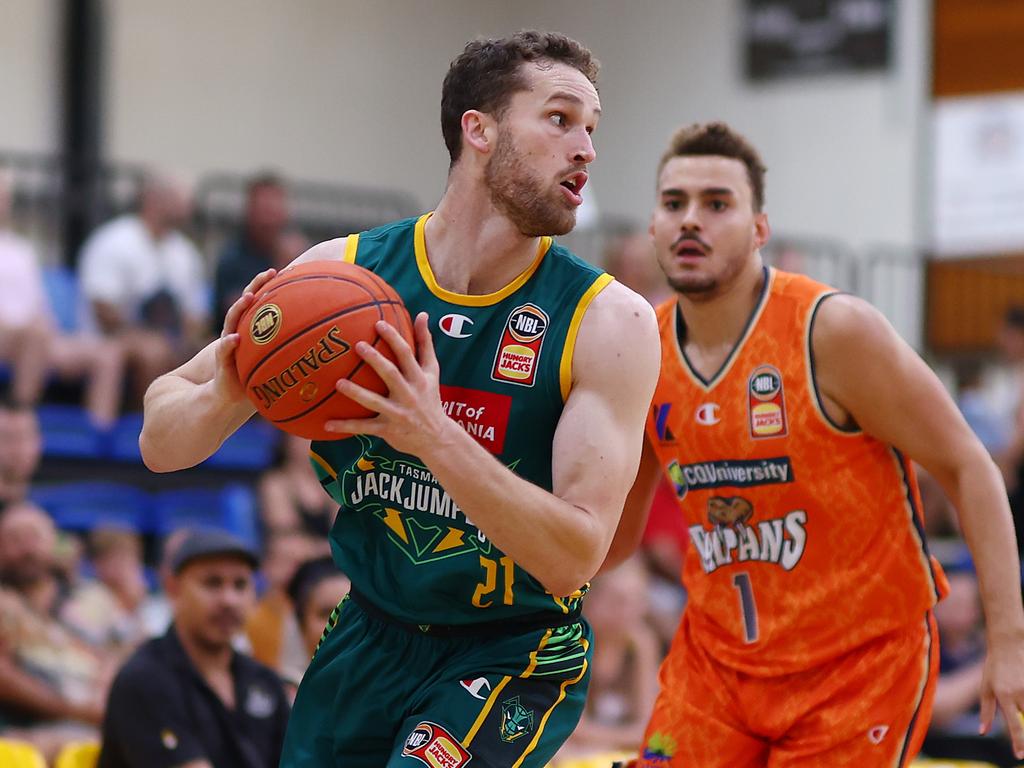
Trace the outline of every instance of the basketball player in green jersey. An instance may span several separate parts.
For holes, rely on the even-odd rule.
[[[352,592],[334,613],[297,695],[282,760],[283,766],[544,766],[579,720],[588,678],[591,632],[579,612],[587,581],[602,563],[637,468],[646,414],[659,366],[659,344],[653,312],[644,300],[550,240],[572,229],[594,150],[590,136],[598,121],[597,64],[583,46],[561,35],[525,31],[506,39],[471,42],[451,66],[442,93],[442,130],[452,160],[445,192],[434,213],[315,246],[299,260],[344,259],[371,269],[394,286],[415,318],[415,350],[384,322],[377,330],[398,356],[394,365],[363,342],[353,348],[389,386],[386,398],[339,380],[338,391],[377,412],[375,418],[329,424],[346,439],[313,444],[313,464],[340,509],[330,535],[335,560],[352,580]],[[156,471],[173,471],[202,461],[253,412],[233,367],[237,319],[273,272],[258,275],[226,315],[223,335],[188,363],[155,381],[147,395],[141,446],[146,464]]]

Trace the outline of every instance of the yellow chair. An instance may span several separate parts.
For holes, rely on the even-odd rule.
[[[96,768],[100,751],[100,744],[96,742],[73,742],[64,746],[58,755],[55,764],[55,768]]]
[[[46,762],[42,754],[31,744],[7,739],[0,739],[0,766],[7,768],[47,768]]]
[[[942,760],[923,758],[919,758],[912,763],[910,768],[996,768],[991,763],[961,760]]]

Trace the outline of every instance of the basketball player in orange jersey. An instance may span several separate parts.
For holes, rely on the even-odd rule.
[[[983,730],[989,730],[997,701],[1008,721],[1017,755],[1024,755],[1024,731],[1017,711],[1024,706],[1024,628],[1018,559],[1006,496],[998,471],[932,372],[870,304],[803,277],[764,267],[759,251],[771,232],[763,208],[763,166],[756,150],[721,122],[684,128],[673,137],[659,167],[657,204],[650,228],[658,259],[677,297],[659,307],[663,368],[647,424],[647,444],[606,568],[636,545],[660,470],[673,485],[692,537],[682,575],[690,600],[660,677],[661,691],[637,765],[700,768],[906,766],[919,748],[928,725],[937,672],[937,636],[931,611],[946,583],[923,538],[919,496],[911,458],[937,477],[956,506],[977,567],[987,621],[988,653],[982,693]]]

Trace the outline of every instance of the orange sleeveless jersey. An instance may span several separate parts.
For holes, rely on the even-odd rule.
[[[820,302],[835,290],[807,278],[770,269],[758,304],[739,343],[716,376],[706,382],[690,368],[679,342],[680,319],[675,299],[658,307],[662,347],[662,369],[646,433],[684,511],[692,545],[687,549],[683,578],[689,594],[687,616],[695,636],[718,661],[753,675],[783,675],[831,660],[875,637],[920,621],[947,589],[939,566],[928,554],[923,535],[919,490],[909,460],[892,447],[858,431],[844,431],[830,422],[818,403],[808,340]]]

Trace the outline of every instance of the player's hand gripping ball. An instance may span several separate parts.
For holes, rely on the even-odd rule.
[[[388,388],[372,368],[354,351],[358,341],[365,341],[394,362],[392,350],[375,330],[376,321],[383,320],[393,325],[414,350],[413,323],[400,297],[385,281],[364,268],[341,261],[313,261],[286,268],[265,285],[239,321],[236,363],[240,380],[259,413],[282,430],[307,439],[332,440],[345,436],[323,430],[327,420],[371,417],[375,414],[335,390],[338,379],[348,379],[368,389],[386,395]]]

